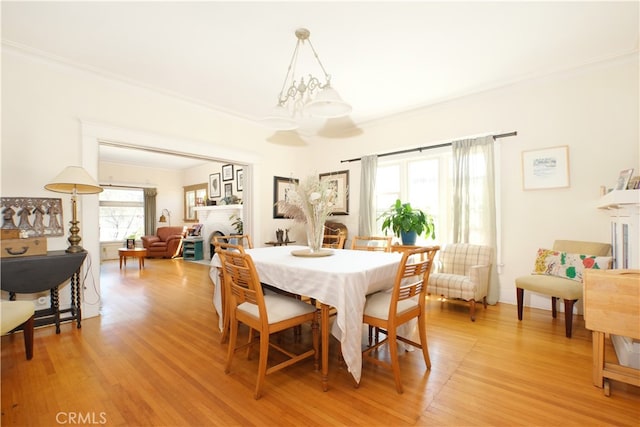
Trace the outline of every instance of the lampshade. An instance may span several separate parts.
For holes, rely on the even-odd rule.
[[[45,189],[56,192],[63,193],[74,193],[74,189],[77,194],[93,194],[102,192],[104,190],[98,184],[82,167],[76,166],[68,166],[50,182],[45,185]]]
[[[306,104],[305,109],[310,115],[325,118],[333,118],[346,116],[351,113],[352,109],[351,105],[343,101],[335,89],[330,86],[323,88],[313,100]]]
[[[280,105],[276,105],[271,111],[269,115],[263,118],[261,121],[263,125],[274,130],[294,130],[298,128],[298,123],[292,118],[287,110],[284,106]]]
[[[166,209],[162,209],[160,218],[159,218],[158,222],[161,223],[166,223],[168,218],[169,225],[171,225],[171,213],[168,209],[164,208]]]

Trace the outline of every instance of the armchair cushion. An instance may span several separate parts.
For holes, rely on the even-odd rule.
[[[539,249],[537,253],[533,274],[550,275],[582,282],[583,273],[584,269],[607,269],[613,257],[607,256],[601,256],[578,254],[547,249]]]

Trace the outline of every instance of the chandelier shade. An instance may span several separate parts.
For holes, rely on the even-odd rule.
[[[310,31],[304,28],[300,28],[295,31],[297,41],[276,105],[268,116],[262,119],[263,124],[275,130],[296,130],[299,126],[299,120],[306,115],[321,118],[333,118],[345,116],[351,113],[352,107],[341,98],[335,89],[331,85],[331,77],[326,71],[310,40]],[[296,77],[299,56],[301,55],[303,48],[307,43],[323,75],[324,81],[316,77],[308,70]]]
[[[334,118],[346,116],[351,113],[352,109],[351,105],[343,101],[335,89],[327,85],[323,90],[319,92],[315,99],[306,104],[305,108],[308,113],[313,116],[327,118]]]

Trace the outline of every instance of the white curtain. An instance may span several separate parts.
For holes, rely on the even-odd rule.
[[[491,272],[487,302],[494,305],[499,299],[499,287],[496,264],[497,252],[496,202],[495,185],[494,150],[494,140],[492,135],[478,138],[452,142],[454,169],[453,243],[468,243],[486,245],[493,248],[493,264]]]
[[[376,186],[377,164],[378,159],[376,155],[371,155],[361,157],[360,204],[360,212],[358,221],[358,235],[363,236],[370,236],[375,235],[376,225],[375,190]]]

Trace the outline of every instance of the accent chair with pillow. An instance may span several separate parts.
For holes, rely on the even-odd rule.
[[[605,243],[565,240],[556,240],[552,249],[538,249],[533,274],[516,278],[518,320],[522,321],[524,294],[525,290],[536,293],[551,296],[552,306],[552,317],[557,318],[557,299],[562,298],[564,302],[566,338],[571,338],[572,332],[573,309],[575,302],[583,297],[583,285],[582,280],[584,269],[607,269],[611,267],[612,260],[610,244]]]

